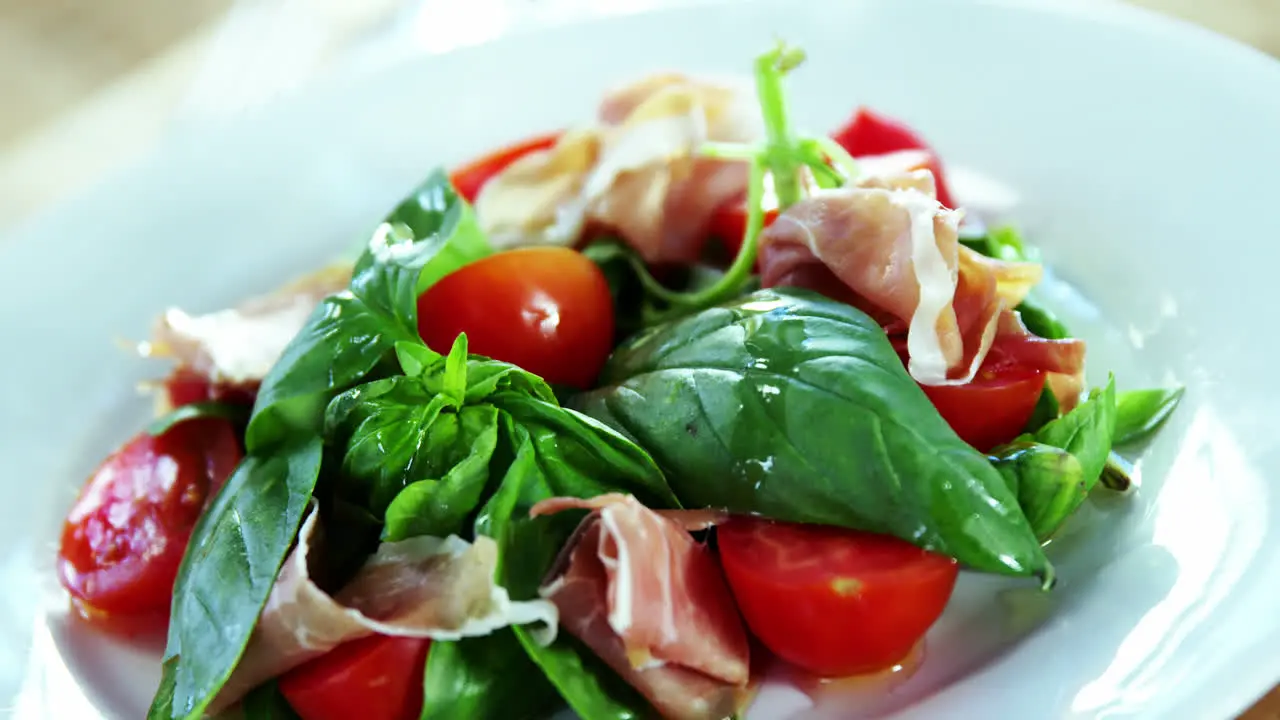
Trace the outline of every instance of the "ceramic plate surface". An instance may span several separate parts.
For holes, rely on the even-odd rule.
[[[1182,407],[1137,465],[1142,488],[1128,502],[1094,502],[1050,548],[1061,582],[1048,596],[1016,583],[966,576],[943,620],[928,636],[919,667],[876,684],[829,687],[810,698],[782,684],[767,687],[751,718],[888,716],[906,718],[1228,718],[1280,680],[1280,445],[1275,428],[1277,336],[1272,312],[1280,303],[1280,215],[1275,208],[1280,151],[1280,64],[1205,32],[1116,5],[993,2],[740,2],[698,5],[528,33],[356,77],[349,76],[233,123],[180,133],[142,164],[28,224],[0,244],[3,403],[0,408],[0,705],[23,718],[141,718],[158,677],[156,649],[118,646],[69,620],[52,569],[57,528],[79,485],[102,457],[142,426],[150,410],[133,386],[162,369],[121,352],[117,340],[144,338],[156,313],[168,305],[211,311],[279,283],[348,249],[427,171],[506,141],[589,117],[601,89],[657,68],[739,74],[776,35],[805,47],[812,61],[791,82],[793,106],[801,123],[815,131],[833,127],[864,102],[917,125],[950,163],[980,170],[1017,190],[1015,218],[1055,272],[1041,291],[1089,345],[1091,382],[1114,370],[1124,388],[1179,382],[1188,388]]]

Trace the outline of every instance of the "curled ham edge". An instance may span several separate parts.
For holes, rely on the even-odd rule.
[[[606,94],[600,106],[596,125],[567,131],[552,148],[524,155],[484,184],[475,205],[480,225],[496,248],[546,244],[572,245],[581,240],[591,226],[615,230],[648,262],[695,262],[711,216],[721,205],[741,195],[746,189],[747,169],[743,163],[698,157],[698,150],[706,141],[751,142],[763,135],[755,94],[732,82],[710,82],[675,73],[655,74]]]
[[[249,299],[232,308],[204,314],[192,314],[177,308],[169,308],[156,322],[151,339],[138,345],[137,352],[144,357],[172,359],[213,383],[221,383],[233,386],[253,386],[262,380],[306,322],[316,307],[325,297],[346,290],[353,269],[350,264],[335,263],[308,274],[268,294]]]
[[[907,327],[908,372],[923,385],[962,385],[972,381],[998,338],[1029,339],[1030,335],[1012,310],[1042,277],[1039,264],[1006,262],[987,258],[958,243],[958,232],[964,211],[946,209],[937,201],[931,171],[908,163],[911,157],[904,154],[884,167],[875,166],[876,174],[864,176],[854,185],[839,189],[814,191],[809,199],[781,214],[762,238],[762,244],[791,225],[815,259],[832,269],[856,293],[860,288],[839,274],[829,246],[823,248],[813,228],[795,216],[797,207],[802,213],[804,202],[829,202],[858,193],[886,193],[891,205],[907,214],[911,271],[920,293]],[[959,325],[956,310],[962,273],[970,273],[992,284],[991,293],[982,312],[980,331],[965,333]],[[1048,384],[1065,410],[1075,406],[1082,388],[1083,346],[1078,341],[1063,353],[1067,367],[1048,369]],[[946,332],[962,343],[959,354],[948,359]],[[889,256],[887,266],[902,259]],[[908,162],[900,167],[893,166],[899,160]]]
[[[727,514],[715,511],[651,511],[630,495],[608,494],[589,499],[555,498],[539,502],[531,511],[531,517],[575,509],[590,510],[555,562],[539,593],[559,606],[564,630],[576,636],[638,691],[668,720],[718,720],[742,708],[751,697],[748,640],[734,600],[711,549],[689,536],[690,529],[703,529],[724,520]]]
[[[256,685],[322,655],[345,642],[376,634],[449,641],[488,634],[510,625],[543,624],[531,633],[536,641],[544,645],[554,641],[559,617],[555,605],[547,600],[511,601],[506,590],[493,580],[498,548],[492,539],[481,535],[471,544],[454,535],[444,538],[421,536],[394,543],[383,543],[346,586],[332,597],[310,580],[309,557],[323,540],[315,502],[301,527],[297,545],[283,565],[240,662],[210,708],[215,713],[230,706]]]

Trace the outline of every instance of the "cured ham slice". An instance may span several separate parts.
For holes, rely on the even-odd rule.
[[[475,203],[480,223],[496,248],[543,244],[573,245],[593,226],[617,232],[649,262],[691,262],[698,257],[711,217],[719,207],[745,190],[747,169],[743,163],[697,157],[697,149],[707,141],[746,142],[760,137],[759,112],[752,92],[674,74],[655,75],[606,95],[600,107],[597,125],[565,133],[553,148],[525,155],[486,183]]]
[[[229,705],[260,683],[327,652],[341,643],[374,634],[449,640],[486,635],[504,626],[540,623],[545,626],[536,637],[545,643],[554,640],[558,615],[554,604],[544,599],[515,603],[493,579],[498,550],[493,540],[481,535],[471,544],[455,536],[440,538],[424,536],[382,545],[343,589],[331,597],[312,581],[309,560],[316,546],[322,542],[318,514],[314,507],[301,528],[297,546],[284,563],[245,652],[215,703],[215,709]]]
[[[1029,366],[1067,377],[1079,377],[1083,367],[1084,344],[1079,341],[1045,341],[1030,334],[1011,312],[1042,277],[1039,264],[996,260],[972,251],[957,241],[961,212],[946,209],[937,202],[931,172],[912,166],[909,154],[898,154],[868,168],[876,172],[848,187],[818,192],[784,211],[762,235],[760,262],[764,287],[790,285],[810,288],[859,307],[877,319],[890,334],[906,333],[910,374],[924,385],[961,384],[970,382],[994,346],[1026,360]],[[1073,383],[1059,378],[1052,385],[1064,406],[1074,405],[1076,397],[1070,395]]]
[[[140,345],[139,352],[144,356],[176,359],[181,367],[216,384],[237,387],[255,387],[265,376],[323,298],[346,288],[350,278],[351,266],[335,264],[308,275],[267,295],[251,299],[236,307],[202,315],[193,315],[176,308],[168,309],[157,323],[151,340]]]
[[[735,713],[748,700],[749,656],[746,632],[720,568],[710,549],[689,535],[685,522],[700,528],[721,519],[716,515],[678,515],[676,520],[648,510],[632,496],[609,494],[592,499],[556,498],[534,505],[533,516],[573,509],[591,509],[562,554],[541,593],[558,606],[563,628],[581,640],[652,703],[664,718],[679,720],[719,720]]]

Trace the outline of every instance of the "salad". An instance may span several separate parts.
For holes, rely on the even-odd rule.
[[[831,136],[805,135],[792,126],[783,80],[805,57],[782,43],[755,59],[753,88],[667,72],[607,93],[593,122],[525,140],[462,167],[432,172],[372,233],[353,262],[338,262],[241,306],[204,315],[169,309],[140,353],[172,362],[170,375],[153,386],[158,418],[101,463],[65,519],[58,573],[77,613],[105,631],[167,632],[162,679],[147,717],[154,720],[238,713],[249,718],[543,718],[567,707],[586,720],[658,717],[715,720],[743,713],[762,674],[779,663],[824,679],[879,672],[906,659],[946,608],[960,569],[1024,578],[1051,592],[1055,571],[1044,548],[1091,494],[1130,489],[1122,451],[1149,436],[1177,406],[1181,389],[1085,388],[1085,344],[1029,295],[1044,271],[1018,232],[963,208],[950,193],[942,160],[912,128],[864,107]]]

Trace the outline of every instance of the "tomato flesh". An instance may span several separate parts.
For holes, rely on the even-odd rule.
[[[956,561],[928,552],[893,537],[831,527],[785,523],[750,517],[735,517],[716,527],[721,562],[741,613],[751,630],[773,654],[811,673],[827,678],[874,672],[904,660],[943,611],[959,574]]]
[[[420,716],[423,703],[423,677],[430,644],[430,639],[375,635],[343,644],[322,656],[290,671],[279,678],[278,686],[282,694],[302,720],[415,720]]]
[[[236,385],[212,382],[204,375],[187,368],[178,368],[165,379],[163,387],[167,395],[170,406],[175,408],[185,405],[204,402],[225,402],[240,405],[253,406],[259,386],[257,382]]]
[[[522,157],[536,151],[547,149],[553,146],[562,133],[556,132],[533,137],[478,158],[454,170],[450,175],[450,180],[457,193],[468,202],[473,203],[483,187],[491,178]]]
[[[179,565],[194,526],[208,499],[234,470],[242,455],[232,423],[218,418],[204,418],[178,423],[159,436],[140,433],[103,462],[86,484],[64,523],[57,566],[60,580],[88,620],[111,615],[154,615],[162,619],[167,613]]]
[[[972,381],[963,385],[921,386],[931,402],[960,438],[980,451],[985,452],[999,445],[1010,442],[1020,434],[1029,421],[1045,385],[1044,373],[1036,369],[1001,363],[991,364],[985,362]]]
[[[551,382],[585,390],[593,384],[612,348],[614,321],[612,301],[607,281],[597,265],[573,249],[554,247],[531,247],[502,252],[479,260],[452,273],[424,292],[418,299],[418,330],[428,347],[447,354],[459,333],[466,332],[470,352],[515,364]]]

